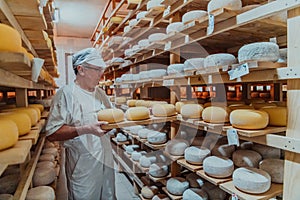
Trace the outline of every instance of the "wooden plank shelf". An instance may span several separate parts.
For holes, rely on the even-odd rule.
[[[163,154],[169,158],[173,161],[176,161],[180,159],[184,158],[184,156],[174,156],[165,151],[163,151]]]
[[[267,192],[260,194],[251,194],[245,193],[239,190],[234,186],[233,181],[231,181],[224,183],[220,184],[220,188],[230,194],[236,194],[240,200],[266,200],[276,196],[282,194],[283,190],[283,185],[281,184],[277,184],[273,183],[272,182],[271,187]]]
[[[29,133],[20,137],[19,136],[19,140],[31,140],[34,145],[37,143],[40,133],[40,131],[38,130],[31,130]]]
[[[144,27],[149,26],[152,19],[150,18],[145,17],[140,19],[139,19],[136,25],[138,27]]]
[[[150,143],[146,140],[144,143],[144,144],[154,150],[159,150],[165,148],[166,144],[167,143],[159,144],[152,144]]]
[[[163,187],[162,190],[168,195],[171,200],[181,200],[182,198],[182,196],[177,196],[170,193],[168,191],[166,187]]]
[[[14,165],[15,164],[23,164],[28,156],[30,152],[30,150],[32,146],[32,141],[30,140],[21,140],[23,141],[18,141],[14,146],[5,150],[0,151],[0,164]]]
[[[136,9],[139,4],[138,3],[136,4],[137,3],[128,2],[126,9],[128,10],[132,10]]]
[[[8,166],[8,164],[0,164],[0,177],[4,171],[5,171]]]
[[[26,55],[22,53],[4,52],[0,52],[0,68],[13,73],[17,75],[24,76],[24,74],[27,75],[31,75],[31,63],[29,59]]]
[[[194,165],[189,163],[184,159],[179,159],[181,160],[177,160],[177,163],[187,169],[193,172],[195,172],[202,169],[204,167],[201,165]]]
[[[209,123],[202,120],[200,121],[195,121],[194,124],[200,126],[204,127],[204,130],[209,130],[211,129],[218,130],[222,131],[223,127],[227,127],[231,125],[228,123],[221,124]]]
[[[171,174],[168,174],[168,175],[164,177],[161,177],[157,178],[159,177],[154,177],[149,174],[149,178],[154,182],[156,183],[159,182],[163,184],[164,185],[166,185],[167,181],[171,176]]]
[[[162,6],[155,8],[150,9],[146,15],[144,16],[147,18],[153,18],[164,12],[165,7],[163,4]]]
[[[285,127],[271,127],[269,126],[264,129],[256,130],[252,130],[236,129],[239,135],[247,137],[251,137],[264,136],[264,135],[278,133],[285,132],[287,128]],[[225,126],[227,127],[223,127],[223,131],[227,131],[229,129],[234,128],[231,126]]]
[[[208,181],[217,186],[221,184],[222,183],[227,182],[232,180],[232,177],[224,178],[215,178],[207,175],[204,171],[205,170],[200,170],[196,172],[196,174]]]

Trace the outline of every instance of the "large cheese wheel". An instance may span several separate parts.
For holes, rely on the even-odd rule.
[[[136,126],[126,127],[125,126],[124,130],[131,131],[129,132],[135,135],[138,135],[138,131],[145,128],[143,127],[145,126],[137,125]]]
[[[234,164],[238,167],[253,167],[257,168],[259,166],[259,162],[262,160],[262,156],[258,153],[256,151],[250,150],[238,150],[233,153],[232,157]]]
[[[215,200],[213,199],[220,200],[225,200],[227,195],[227,193],[221,189],[219,187],[212,184],[208,182],[205,182],[202,188],[208,195],[209,198],[207,199]]]
[[[38,162],[36,167],[39,168],[55,168],[55,166],[54,162],[48,161],[41,161],[43,162]]]
[[[131,155],[132,160],[136,161],[137,162],[138,162],[140,158],[144,155],[146,155],[147,152],[145,151],[133,151]]]
[[[279,46],[276,44],[272,42],[256,42],[258,43],[254,43],[246,45],[245,45],[239,49],[238,54],[238,59],[240,63],[243,62],[255,60],[256,61],[273,61],[273,62],[278,60],[280,56],[279,53]]]
[[[234,166],[233,161],[225,157],[210,156],[210,157],[205,158],[203,162],[203,166],[204,172],[210,176],[218,178],[223,178],[231,176],[233,172],[234,168]]]
[[[183,198],[181,199],[186,200],[208,200],[208,196],[206,192],[204,190],[196,188],[191,188],[186,190],[185,190],[183,194]]]
[[[235,104],[230,105],[228,106],[231,111],[239,109],[254,109],[254,107],[250,105]]]
[[[154,163],[150,165],[149,170],[149,174],[154,177],[158,178],[167,176],[169,172],[168,165],[167,165],[164,163]]]
[[[191,173],[187,175],[186,178],[186,179],[189,183],[190,187],[195,188],[200,188],[204,185],[204,181],[199,176],[194,173]]]
[[[0,194],[14,194],[18,186],[20,179],[20,175],[18,174],[14,174],[12,175],[7,175],[0,178]]]
[[[235,145],[223,144],[219,146],[218,146],[217,150],[217,154],[221,156],[228,157],[226,158],[231,158],[232,156],[232,154],[235,150]]]
[[[154,33],[150,35],[149,35],[148,39],[150,43],[156,42],[164,40],[167,36],[166,34],[162,33]]]
[[[149,129],[144,128],[146,129],[140,129],[138,132],[138,136],[142,139],[147,139],[148,134],[154,131]]]
[[[18,128],[16,124],[16,123],[11,120],[4,119],[0,119],[0,140],[0,150],[6,149],[11,147],[15,145],[17,143],[19,135]]]
[[[261,102],[255,103],[256,102],[252,103],[251,104],[252,107],[253,105],[254,109],[260,109],[264,107],[276,107],[276,104],[274,103],[259,103]]]
[[[37,124],[39,118],[38,111],[34,108],[27,108],[21,107],[23,108],[7,109],[1,111],[6,112],[19,112],[27,114],[30,117],[31,121],[31,126],[33,126]]]
[[[148,133],[147,138],[148,142],[154,144],[161,144],[166,142],[167,141],[167,137],[166,133],[164,133],[156,131],[152,131]]]
[[[182,195],[185,190],[188,189],[189,185],[189,182],[184,179],[185,178],[179,177],[173,177],[175,178],[170,178],[167,182],[166,187],[169,193],[173,194],[174,195]]]
[[[167,69],[167,73],[170,75],[179,75],[183,73],[184,71],[184,64],[172,64],[170,65],[169,65]]]
[[[264,107],[260,110],[262,110],[268,113],[269,117],[269,125],[272,126],[286,126],[287,124],[287,108],[285,107]]]
[[[56,172],[54,168],[37,168],[34,173],[33,178],[33,185],[36,186],[42,186],[47,185],[51,183],[55,180],[56,176]]]
[[[133,121],[149,119],[150,117],[150,112],[148,108],[144,107],[131,107],[133,108],[129,108],[125,113],[126,119],[129,120],[133,120]]]
[[[13,200],[13,195],[9,194],[0,194],[0,200]]]
[[[240,10],[242,7],[242,1],[240,0],[211,0],[208,4],[207,10],[209,14],[210,13],[215,10],[222,8],[225,8],[229,10]]]
[[[216,54],[213,54],[206,57],[204,61],[204,66],[205,68],[219,66],[224,66],[231,65],[235,63],[236,63],[236,59],[234,55],[226,53],[220,53]]]
[[[29,104],[28,107],[34,107],[40,109],[41,112],[45,111],[44,110],[44,106],[41,104]]]
[[[39,161],[49,161],[54,162],[55,160],[55,159],[54,155],[50,154],[44,154],[39,157]]]
[[[157,10],[164,10],[165,6],[166,5],[161,4],[162,0],[151,0],[147,3],[147,7],[146,5],[148,11],[152,9]]]
[[[198,104],[186,104],[181,107],[181,111],[180,112],[183,118],[199,119],[201,116],[203,108],[202,105]]]
[[[203,10],[192,10],[194,11],[190,11],[186,13],[182,16],[182,22],[185,24],[189,22],[194,20],[198,20],[205,16],[207,16],[207,12]]]
[[[181,107],[186,104],[195,104],[195,101],[179,101],[181,102],[176,102],[175,105],[176,112],[179,113],[181,112]]]
[[[243,129],[261,129],[266,128],[269,122],[269,118],[268,114],[264,111],[255,110],[247,109],[238,109],[240,110],[235,110],[230,113],[230,123],[231,123],[233,127]]]
[[[176,114],[176,110],[174,105],[172,104],[155,104],[154,106],[153,104],[152,111],[153,115],[159,117],[167,117],[172,116]]]
[[[156,162],[157,158],[155,156],[149,155],[144,155],[140,158],[139,162],[141,166],[145,168],[149,168],[152,163]]]
[[[191,70],[197,70],[204,69],[204,59],[206,58],[190,58],[192,59],[187,59],[184,63],[184,71]]]
[[[253,146],[253,142],[246,141],[241,143],[239,148],[245,150],[251,150]]]
[[[141,193],[143,197],[147,199],[151,199],[152,197],[158,193],[158,188],[155,186],[145,186],[141,189]]]
[[[222,123],[229,122],[229,116],[230,110],[228,108],[224,108],[215,106],[211,106],[206,108],[202,111],[202,117],[205,122],[214,123]]]
[[[167,34],[179,32],[184,25],[182,22],[175,22],[171,23],[167,26],[166,31]]]
[[[269,189],[271,185],[271,179],[270,175],[266,172],[260,169],[252,168],[246,168],[242,167],[237,169],[236,169],[233,174],[233,182],[234,186],[238,188],[240,190],[248,193],[257,194],[263,193],[269,190]]]
[[[22,42],[21,37],[18,31],[13,28],[12,27],[2,23],[0,23],[0,51],[17,52],[21,52]]]
[[[166,146],[165,151],[172,155],[176,156],[180,156],[184,155],[185,148],[186,149],[189,145],[189,144],[186,140],[180,139],[172,139],[172,140],[168,142]]]
[[[252,146],[252,150],[256,151],[257,152],[261,155],[263,159],[272,158],[279,159],[281,155],[281,151],[280,149],[268,146],[259,144],[255,144]]]
[[[18,131],[19,136],[21,136],[29,133],[31,129],[31,121],[28,115],[24,113],[16,112],[8,112],[6,113],[0,113],[0,119],[4,119],[11,120],[17,125]]]
[[[148,78],[159,78],[167,75],[167,73],[165,69],[153,69],[155,70],[150,70],[149,73],[150,73],[150,77]]]
[[[278,183],[282,184],[283,182],[284,176],[284,160],[278,159],[264,159],[266,160],[262,160],[259,164],[259,168],[267,172],[271,177],[271,181],[275,183]]]
[[[124,113],[121,109],[111,108],[112,109],[108,109],[100,110],[98,113],[98,120],[101,121],[105,121],[109,123],[116,123],[124,120]]]
[[[184,154],[185,160],[190,163],[193,164],[197,165],[198,164],[202,164],[204,159],[211,154],[210,150],[204,147],[198,147],[192,146],[187,148],[186,147]]]
[[[26,200],[55,200],[55,192],[53,188],[48,186],[38,186],[40,187],[31,188],[27,193]]]

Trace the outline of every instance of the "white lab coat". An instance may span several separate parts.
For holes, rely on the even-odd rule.
[[[68,200],[115,200],[115,180],[113,163],[112,151],[109,139],[107,135],[100,137],[90,134],[85,134],[64,142],[64,146],[66,149],[66,172],[68,188]],[[111,107],[111,105],[103,91],[98,88],[93,92],[89,92],[80,88],[79,86],[75,84],[65,86],[58,91],[53,101],[47,123],[46,128],[47,136],[52,134],[65,124],[67,125],[76,126],[97,122],[97,112],[102,109]]]

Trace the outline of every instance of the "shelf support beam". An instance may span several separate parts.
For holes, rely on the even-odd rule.
[[[28,105],[28,99],[27,88],[16,88],[16,103],[17,107],[27,107]]]

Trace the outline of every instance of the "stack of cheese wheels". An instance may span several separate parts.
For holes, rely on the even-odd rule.
[[[179,177],[173,177],[175,178],[171,178],[168,180],[166,185],[168,192],[174,195],[178,195],[176,196],[182,195],[185,190],[188,189],[189,185],[189,182],[184,179],[185,178]]]
[[[21,37],[18,31],[11,27],[5,24],[1,23],[0,24],[0,51],[15,52],[22,52],[21,48],[22,46],[22,42]]]
[[[209,182],[205,182],[202,188],[200,189],[202,189],[207,193],[209,198],[207,199],[212,199],[225,200],[227,196],[227,193],[221,189],[217,186],[214,185]]]
[[[181,107],[181,111],[180,112],[183,118],[199,119],[201,116],[203,108],[202,105],[198,104],[186,104]]]
[[[153,43],[158,42],[163,40],[168,36],[164,33],[154,33],[150,35],[149,35],[148,39],[150,43]]]
[[[266,160],[262,160],[259,164],[259,169],[261,169],[267,172],[271,177],[271,181],[275,183],[279,183],[281,184],[283,183],[284,167],[284,160],[278,159],[264,159]]]
[[[204,182],[199,176],[194,173],[191,173],[186,176],[186,180],[188,181],[191,188],[201,188],[203,186]]]
[[[238,109],[240,110],[235,110],[230,113],[230,123],[231,123],[233,127],[243,129],[251,129],[249,130],[256,129],[262,129],[266,128],[269,122],[269,117],[267,112],[258,110],[244,109]]]
[[[118,105],[125,104],[127,100],[126,97],[116,97],[115,99],[115,103]]]
[[[139,46],[142,47],[146,47],[150,45],[149,40],[147,39],[142,39],[144,40],[140,40],[138,43]]]
[[[137,121],[140,120],[145,120],[150,118],[150,112],[148,108],[144,107],[133,107],[126,110],[125,115],[127,120]]]
[[[152,114],[157,117],[167,117],[172,116],[176,114],[176,110],[174,105],[172,104],[155,104],[154,106],[153,104],[152,110]]]
[[[214,123],[222,123],[229,122],[229,119],[230,109],[216,106],[212,106],[205,108],[202,112],[202,117],[205,122]]]
[[[182,22],[174,22],[172,23],[171,23],[167,26],[166,31],[167,34],[175,33],[180,31],[184,25]]]
[[[150,77],[148,78],[159,78],[167,75],[167,73],[165,69],[153,69],[155,70],[150,70],[149,73],[150,73]]]
[[[30,108],[20,107],[21,108],[7,109],[1,111],[6,112],[11,112],[24,113],[28,115],[31,121],[31,126],[32,126],[36,125],[39,119],[39,109],[34,108]]]
[[[6,119],[11,120],[17,125],[19,136],[21,136],[29,133],[31,129],[31,121],[28,115],[24,113],[16,112],[9,112],[5,113],[0,113],[0,119]]]
[[[16,124],[16,123],[11,120],[5,119],[0,119],[0,128],[1,126],[0,133],[0,139],[1,137],[0,144],[0,150],[6,149],[11,147],[15,145],[17,143],[19,135],[18,128]]]
[[[139,22],[140,19],[145,18],[146,14],[147,16],[148,11],[141,11],[143,12],[139,12],[136,16],[136,18]]]
[[[256,151],[250,150],[238,150],[233,153],[232,157],[234,164],[238,167],[253,167],[258,168],[259,164],[259,163],[262,159],[262,156],[258,153]]]
[[[252,146],[252,150],[256,151],[257,152],[261,155],[263,159],[272,158],[279,159],[281,156],[281,150],[278,148],[276,148],[264,145],[258,144],[253,144]]]
[[[236,59],[234,55],[226,53],[219,53],[217,54],[213,54],[206,57],[204,61],[204,66],[205,68],[219,66],[226,66],[231,65],[236,63]]]
[[[185,24],[192,21],[201,19],[202,18],[206,16],[207,16],[207,12],[203,10],[192,10],[194,11],[190,11],[186,13],[182,16],[182,22]]]
[[[151,164],[156,162],[157,160],[157,158],[155,156],[151,155],[143,155],[139,160],[140,165],[145,168],[149,168]]]
[[[165,194],[158,194],[154,196],[153,196],[152,200],[170,200],[170,198]]]
[[[136,105],[136,101],[138,100],[132,99],[131,100],[127,100],[127,106],[131,107],[135,107]]]
[[[123,134],[122,133],[118,133],[116,137],[116,140],[119,142],[123,142],[127,141],[127,137]]]
[[[192,146],[187,148],[186,147],[184,154],[185,159],[188,163],[195,164],[195,165],[202,164],[204,159],[208,156],[210,155],[211,151],[208,149],[204,147],[198,147]]]
[[[39,186],[44,186],[52,183],[55,179],[57,174],[54,168],[50,167],[48,168],[37,168],[34,173],[33,178],[33,185],[34,187]]]
[[[112,109],[108,109],[100,110],[98,113],[98,120],[101,121],[105,121],[109,123],[115,123],[120,122],[124,120],[124,113],[121,109],[111,108]]]
[[[167,165],[164,163],[154,163],[150,165],[149,170],[149,174],[154,177],[158,178],[167,176],[169,172],[168,165]]]
[[[206,58],[190,58],[192,59],[187,59],[184,63],[184,71],[191,70],[199,70],[204,69],[204,59]]]
[[[43,110],[44,112],[44,106],[41,104],[29,104],[28,107],[38,108],[42,114]]]
[[[258,194],[263,193],[269,190],[271,185],[271,179],[270,175],[266,172],[260,169],[252,168],[246,168],[242,167],[237,169],[233,172],[233,182],[234,186],[238,188],[238,189],[247,193]]]
[[[147,152],[145,151],[133,151],[131,155],[132,160],[138,162],[140,158],[144,155],[146,155]]]
[[[152,10],[163,10],[165,9],[165,5],[161,4],[162,2],[162,0],[150,0],[147,4],[147,11]]]
[[[204,190],[197,188],[191,188],[186,190],[185,190],[183,194],[183,198],[181,199],[186,200],[191,200],[195,199],[204,200],[208,200],[208,195]]]
[[[212,13],[214,11],[218,9],[223,8],[230,10],[240,10],[242,7],[242,1],[240,0],[211,0],[208,4],[207,9],[208,13]]]
[[[211,156],[206,158],[205,158],[203,162],[203,166],[204,172],[210,176],[218,178],[223,178],[231,176],[234,170],[234,165],[233,161],[228,158],[224,157]]]
[[[286,126],[287,124],[287,108],[285,107],[264,107],[260,109],[268,113],[269,117],[269,125],[272,126]]]
[[[156,195],[158,192],[158,188],[155,186],[145,186],[141,189],[141,193],[144,198],[148,199],[152,199],[154,195]]]
[[[55,194],[55,192],[53,188],[49,186],[40,186],[33,188],[29,189],[27,193],[26,200],[54,200],[56,199]]]
[[[184,64],[172,64],[168,66],[167,71],[168,75],[178,75],[183,74],[184,70]]]
[[[152,131],[148,133],[147,138],[148,142],[152,144],[162,144],[166,142],[167,141],[167,137],[166,133],[164,133],[156,131]]]
[[[259,61],[273,61],[271,62],[277,61],[280,57],[279,50],[279,46],[276,44],[272,42],[256,42],[258,43],[254,43],[246,45],[245,45],[239,49],[238,54],[238,59],[240,63],[250,61],[254,61],[252,60]]]
[[[174,156],[180,156],[184,155],[185,148],[186,149],[189,145],[189,144],[186,140],[180,139],[172,139],[172,140],[168,142],[166,146],[165,151]]]
[[[175,104],[175,108],[177,113],[181,113],[181,109],[183,105],[188,104],[195,104],[195,102],[193,101],[179,101],[181,102],[176,102]]]

